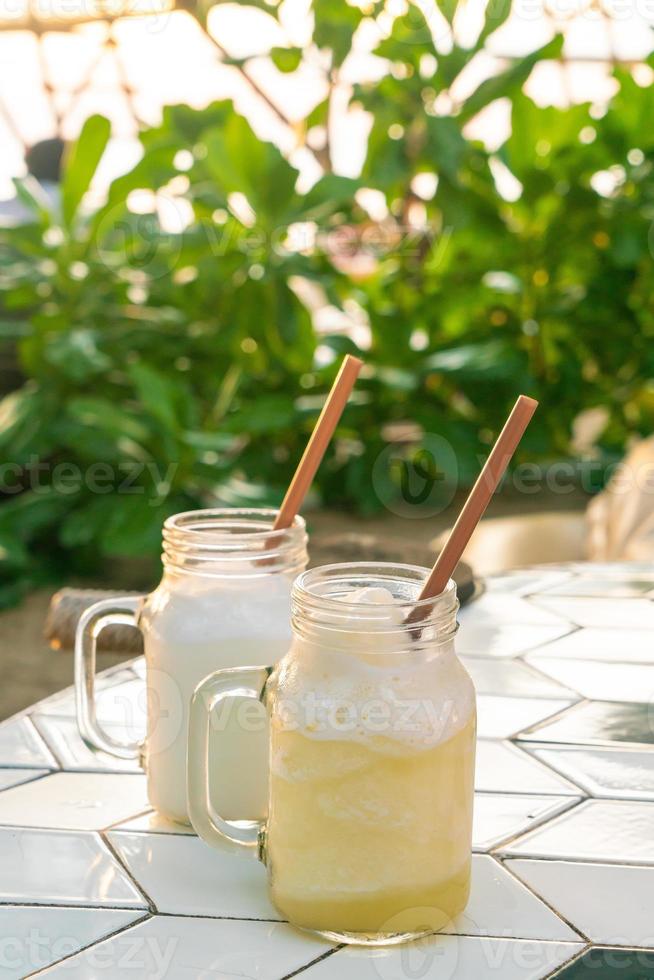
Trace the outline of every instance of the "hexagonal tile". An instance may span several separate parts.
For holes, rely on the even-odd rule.
[[[554,699],[573,701],[579,697],[578,693],[563,686],[537,669],[519,660],[461,656],[460,659],[471,677],[478,694],[496,695],[516,697]]]
[[[606,863],[634,863],[654,865],[654,804],[642,802],[590,800],[523,836],[502,848],[502,853],[513,856],[565,859],[571,861],[592,861]]]
[[[437,935],[407,945],[372,951],[351,947],[342,949],[312,965],[300,975],[305,980],[363,980],[407,980],[415,976],[438,980],[540,980],[551,975],[553,970],[574,957],[583,949],[583,944],[571,943],[558,943],[445,935]]]
[[[44,972],[43,976],[65,980],[88,980],[92,977],[133,977],[141,979],[197,980],[201,978],[255,978],[259,980],[273,980],[292,975],[330,950],[331,946],[323,940],[296,931],[282,923],[244,922],[173,916],[154,916]]]
[[[479,739],[477,743],[476,762],[475,789],[479,791],[499,793],[520,793],[547,794],[580,796],[580,789],[545,765],[539,764],[525,752],[508,742],[484,739]]]
[[[485,695],[479,695],[477,699],[478,735],[484,738],[509,738],[534,725],[541,721],[556,715],[572,703],[563,700],[504,697]]]
[[[0,902],[58,905],[101,905],[130,908],[147,908],[147,903],[99,836],[93,833],[17,828],[0,828]]]
[[[7,789],[13,786],[33,780],[45,775],[49,774],[52,770],[44,769],[26,769],[0,768],[0,791]]]
[[[456,642],[457,650],[460,655],[509,659],[538,648],[568,634],[574,627],[567,625],[518,625],[500,622],[496,623],[488,622],[478,623],[476,619],[470,618],[461,627]]]
[[[81,738],[75,718],[57,717],[37,713],[33,717],[33,722],[44,739],[61,762],[63,768],[68,771],[99,772],[122,772],[141,773],[142,769],[138,760],[124,760],[104,752],[89,748]],[[116,725],[103,725],[111,736],[126,742],[129,736],[126,730]]]
[[[596,748],[577,746],[552,746],[523,743],[527,751],[553,769],[572,780],[591,795],[599,798],[645,800],[654,802],[654,750],[645,748],[622,749],[618,747],[606,748]]]
[[[540,658],[568,658],[580,660],[591,660],[632,663],[654,663],[654,644],[651,630],[624,629],[616,630],[585,627],[573,631],[562,637],[540,647],[534,655]]]
[[[143,811],[147,806],[145,776],[90,773],[55,773],[44,778],[11,788],[0,794],[0,825],[87,830],[101,829]]]
[[[585,745],[610,745],[617,742],[644,745],[654,744],[654,708],[647,704],[625,704],[617,702],[585,702],[569,708],[560,716],[526,729],[519,736],[519,742],[544,742]]]
[[[30,720],[23,715],[0,724],[0,766],[17,767],[25,767],[57,769],[59,765]]]
[[[0,960],[0,980],[17,980],[54,963],[118,930],[127,926],[142,917],[142,912],[112,909],[54,908],[39,906],[6,906],[0,906],[0,935],[2,939],[2,956]]]
[[[221,849],[209,847],[196,836],[181,834],[157,834],[110,831],[108,839],[135,879],[153,901],[158,911],[175,914],[278,920],[282,918],[272,905],[268,897],[266,870],[253,856],[235,852],[226,845]]]
[[[593,942],[605,945],[654,947],[654,922],[652,916],[652,897],[654,893],[654,868],[571,862],[509,859],[504,864],[508,868]]]
[[[529,658],[529,662],[552,678],[577,690],[586,698],[596,700],[619,701],[625,703],[654,701],[654,665],[615,663],[569,659],[540,658],[533,654]]]
[[[654,602],[646,599],[633,599],[576,597],[549,597],[541,594],[528,600],[543,612],[547,612],[582,627],[603,627],[631,629],[639,628],[654,629]]]
[[[578,797],[528,794],[511,794],[475,793],[473,833],[473,847],[475,851],[489,851],[503,842],[522,833],[531,827],[536,826],[553,817],[572,806],[578,801]]]
[[[579,941],[580,937],[560,918],[508,873],[495,858],[484,855],[473,855],[471,893],[466,910],[442,931],[450,933],[506,938],[537,939],[556,941]]]

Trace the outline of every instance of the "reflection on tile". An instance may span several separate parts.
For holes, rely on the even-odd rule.
[[[119,759],[107,753],[91,749],[82,741],[75,718],[59,717],[37,714],[33,718],[34,723],[42,736],[61,762],[64,769],[76,771],[142,772],[138,760],[127,760]],[[118,726],[105,725],[106,729],[114,738],[124,741],[129,739],[129,732]]]
[[[124,671],[112,678],[103,678],[104,683],[99,684],[96,696],[96,709],[99,722],[104,725],[122,727],[124,739],[135,740],[142,738],[145,732],[147,712],[146,688],[143,680],[134,676],[132,672]],[[37,706],[34,714],[37,718],[42,715],[54,717],[66,717],[74,719],[76,714],[74,697],[52,698],[46,703]]]
[[[508,868],[593,942],[608,945],[654,947],[654,921],[652,915],[652,897],[654,893],[654,868],[633,867],[602,864],[550,861],[512,860],[505,862]]]
[[[573,627],[568,625],[556,626],[518,626],[509,624],[489,623],[478,623],[476,619],[468,619],[461,627],[457,637],[456,645],[458,654],[480,657],[512,658],[555,640],[570,632]]]
[[[462,625],[472,621],[477,626],[511,625],[564,627],[569,628],[569,617],[550,610],[544,606],[535,604],[518,596],[507,594],[486,592],[459,611],[459,618]]]
[[[142,811],[147,807],[144,776],[90,773],[56,773],[38,780],[9,789],[0,794],[0,825],[88,830],[102,829]]]
[[[0,765],[12,767],[59,768],[57,762],[28,718],[20,717],[0,724]]]
[[[0,791],[40,777],[49,773],[51,770],[43,769],[24,769],[2,768],[0,771]]]
[[[539,671],[518,660],[507,660],[478,657],[460,657],[472,679],[478,694],[501,695],[515,697],[549,698],[567,700],[574,700],[579,697],[575,692],[559,684]]]
[[[302,980],[356,980],[408,980],[417,976],[434,980],[537,980],[550,976],[552,971],[578,954],[584,944],[570,943],[553,943],[507,939],[494,939],[437,935],[402,946],[371,951],[353,947],[347,947],[320,961],[301,974]]]
[[[54,715],[75,717],[75,690],[73,685],[54,694],[49,696],[34,704],[32,711]],[[124,665],[119,665],[97,673],[95,681],[96,697],[100,697],[102,691],[115,685],[134,680],[135,676],[132,670]]]
[[[556,980],[602,980],[606,977],[618,977],[622,980],[650,980],[654,975],[654,952],[641,950],[628,950],[616,948],[591,948],[573,963],[555,974]]]
[[[592,575],[571,577],[562,582],[537,591],[550,595],[574,597],[585,597],[626,598],[643,596],[654,589],[654,575],[648,574],[626,573],[612,576],[602,575]]]
[[[44,903],[50,905],[105,905],[130,908],[145,908],[147,904],[98,835],[93,833],[13,828],[0,828],[0,864],[2,868],[0,879],[0,902],[29,903]]]
[[[153,810],[149,810],[126,821],[119,822],[110,829],[115,830],[121,830],[133,832],[179,834],[196,836],[192,826],[173,822]]]
[[[583,744],[610,744],[614,742],[625,742],[645,745],[654,743],[654,707],[646,704],[621,704],[617,702],[587,702],[571,707],[559,718],[537,725],[520,735],[520,741],[528,741]]]
[[[645,702],[654,700],[654,665],[647,665],[623,663],[608,663],[584,660],[539,658],[536,654],[532,654],[529,659],[532,664],[556,680],[578,690],[588,699],[628,702]]]
[[[489,577],[485,582],[486,591],[493,593],[511,593],[517,595],[525,595],[547,591],[572,579],[573,573],[569,570],[558,568],[540,568],[536,569],[520,569]]]
[[[298,932],[281,923],[222,921],[214,919],[155,916],[107,940],[90,951],[80,953],[65,963],[43,973],[50,978],[59,977],[63,980],[87,980],[91,977],[128,977],[131,973],[125,962],[135,969],[134,976],[140,980],[153,980],[164,977],[174,980],[253,978],[257,980],[277,980],[295,972],[333,948],[327,942]],[[102,963],[103,972],[97,970],[97,962]]]
[[[537,758],[573,781],[595,797],[650,800],[654,802],[654,751],[650,749],[595,748],[575,746],[534,746],[525,746]]]
[[[58,961],[143,917],[142,912],[111,909],[47,908],[40,906],[0,906],[0,935],[3,939],[3,954],[0,960],[0,980],[17,980]]]
[[[511,938],[571,941],[579,941],[580,937],[553,912],[513,878],[494,858],[484,855],[473,855],[471,894],[466,910],[445,929],[445,933]]]
[[[599,576],[605,576],[609,578],[620,577],[625,575],[638,576],[642,574],[648,576],[652,574],[652,561],[608,561],[604,562],[600,561],[595,562],[581,561],[569,563],[569,568],[584,575]]]
[[[544,765],[537,764],[526,753],[507,742],[483,739],[477,741],[475,787],[477,791],[504,793],[524,793],[570,795],[579,796],[581,790]]]
[[[654,638],[650,630],[622,629],[618,630],[593,628],[588,627],[577,630],[538,649],[536,655],[540,658],[562,658],[569,657],[582,660],[615,661],[637,663],[654,663]]]
[[[478,721],[478,736],[485,738],[507,738],[563,710],[572,702],[546,699],[502,697],[481,694],[477,699]]]
[[[654,602],[646,599],[588,598],[578,598],[550,597],[540,595],[528,600],[543,611],[547,611],[579,626],[654,629]]]
[[[578,861],[587,860],[599,862],[628,862],[654,865],[654,804],[646,802],[590,800],[557,818],[546,825],[526,834],[503,849],[506,854],[536,857],[554,857]]]
[[[232,851],[226,846],[220,849],[208,847],[204,842],[190,835],[129,833],[113,831],[107,837],[134,877],[153,901],[160,912],[211,916],[278,920],[282,918],[268,899],[265,867],[253,858]]]
[[[567,796],[517,794],[507,795],[484,793],[475,793],[473,839],[473,850],[480,852],[489,851],[505,841],[549,819],[577,803],[578,798]]]

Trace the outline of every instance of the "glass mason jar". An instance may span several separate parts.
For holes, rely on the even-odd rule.
[[[124,759],[141,758],[147,773],[147,791],[151,806],[172,820],[188,823],[186,800],[186,768],[188,709],[193,692],[202,679],[219,668],[276,662],[288,649],[291,640],[290,597],[292,581],[307,563],[305,522],[298,516],[290,529],[271,530],[277,511],[252,509],[214,509],[180,513],[166,520],[163,530],[163,579],[150,596],[106,599],[93,605],[81,617],[76,634],[75,669],[78,727],[87,745]],[[96,715],[94,685],[97,636],[104,627],[116,624],[134,626],[143,632],[146,669],[147,724],[143,742],[122,743],[102,727]],[[256,735],[245,735],[231,718],[225,718],[224,734],[212,755],[212,785],[218,786],[213,802],[223,812],[256,819],[266,813],[268,735],[263,725]]]
[[[469,896],[476,722],[475,695],[471,679],[454,653],[458,601],[454,581],[435,599],[415,602],[429,571],[415,566],[365,563],[325,566],[300,574],[292,589],[293,644],[275,668],[219,671],[199,685],[192,701],[189,736],[189,811],[194,828],[209,844],[224,846],[225,839],[257,853],[267,866],[272,900],[283,917],[295,925],[343,942],[384,944],[404,941],[443,927],[465,907]],[[268,821],[246,826],[229,821],[211,809],[206,789],[211,763],[212,713],[235,696],[261,699],[267,708],[271,724]],[[407,617],[417,607],[423,618],[407,623]]]

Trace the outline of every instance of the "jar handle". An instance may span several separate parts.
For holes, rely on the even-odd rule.
[[[235,845],[236,849],[264,860],[264,841],[266,822],[257,820],[228,821],[217,813],[211,803],[209,779],[209,741],[212,713],[224,700],[234,697],[263,701],[266,685],[273,667],[246,667],[219,670],[208,676],[196,687],[190,706],[187,764],[187,808],[192,825],[199,836],[208,844],[215,847],[224,847],[225,843]]]
[[[96,649],[98,636],[105,627],[116,625],[138,628],[138,615],[143,600],[141,596],[126,596],[102,600],[89,607],[80,617],[75,634],[75,688],[77,721],[82,740],[91,747],[105,752],[121,759],[132,760],[140,758],[144,741],[124,742],[115,739],[104,730],[97,719],[95,696]]]

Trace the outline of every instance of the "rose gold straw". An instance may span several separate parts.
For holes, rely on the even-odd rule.
[[[312,433],[303,455],[293,477],[273,525],[273,530],[285,529],[291,526],[295,517],[299,511],[343,412],[363,362],[354,356],[346,355]]]
[[[419,596],[419,600],[436,597],[443,592],[490,501],[539,403],[530,397],[521,395],[517,400],[479,476],[466,501],[452,530]],[[413,609],[407,618],[407,623],[418,622],[427,612],[423,609]]]

